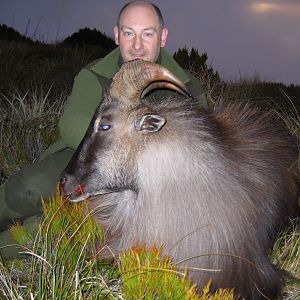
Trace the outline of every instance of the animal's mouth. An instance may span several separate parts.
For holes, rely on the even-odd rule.
[[[69,199],[72,203],[78,203],[85,200],[89,198],[89,197],[102,195],[112,193],[112,191],[105,190],[101,190],[89,192],[84,190],[80,184],[78,187],[78,188],[71,193],[67,194],[65,192],[65,194]]]
[[[85,194],[84,194],[80,196],[76,196],[74,197],[71,193],[70,195],[66,195],[69,199],[70,201],[74,203],[78,203],[87,199],[88,197],[89,199],[89,195]]]
[[[62,193],[70,199],[70,201],[75,202],[79,202],[89,197],[85,191],[85,186],[81,184],[77,185],[77,187],[75,188],[71,188],[70,190],[66,184],[67,179],[65,177],[60,180],[60,189]]]

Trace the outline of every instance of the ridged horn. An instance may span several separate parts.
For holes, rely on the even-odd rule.
[[[116,99],[127,102],[131,102],[138,101],[142,98],[149,92],[154,89],[163,88],[176,91],[186,96],[190,97],[190,94],[188,90],[181,80],[177,78],[174,74],[164,67],[158,64],[141,60],[135,60],[123,64],[119,71],[115,75],[109,91],[111,96]]]

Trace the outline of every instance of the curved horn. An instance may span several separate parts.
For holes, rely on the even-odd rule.
[[[112,97],[126,102],[139,101],[139,99],[143,97],[152,90],[158,88],[165,88],[176,91],[186,96],[190,97],[190,93],[184,84],[173,74],[169,70],[158,64],[141,60],[134,60],[124,64],[119,71],[115,75],[109,91],[111,96]]]

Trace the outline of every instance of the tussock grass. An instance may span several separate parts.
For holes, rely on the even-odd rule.
[[[1,100],[0,113],[0,159],[2,172],[7,175],[13,174],[26,164],[36,162],[45,149],[52,143],[57,140],[59,136],[57,124],[66,100],[66,95],[62,94],[57,99],[50,101],[49,96],[51,89],[47,90],[39,89],[35,88],[22,94],[15,90],[10,96],[0,95]]]
[[[285,100],[285,106],[283,107],[274,102],[272,102],[272,108],[270,109],[270,113],[282,121],[282,122],[295,138],[295,140],[298,144],[299,147],[300,145],[299,146],[300,138],[300,114],[291,98],[282,90],[281,91],[281,92]]]
[[[15,264],[9,268],[2,263],[0,267],[1,276],[0,290],[5,299],[90,299],[122,299],[114,288],[114,282],[118,279],[113,279],[111,275],[117,272],[111,264],[107,272],[107,263],[96,260],[96,240],[101,240],[103,236],[102,230],[90,217],[84,204],[78,205],[73,205],[57,191],[51,200],[47,203],[43,203],[44,214],[36,235],[19,225],[13,226],[11,230],[12,235],[22,248],[21,252],[27,257],[24,261],[18,261],[19,265],[24,265],[18,270],[22,270],[23,276],[15,281],[12,277],[12,272],[16,270]],[[23,267],[26,262],[27,268]]]
[[[274,246],[272,255],[274,260],[280,268],[288,271],[291,275],[287,282],[284,292],[285,296],[284,297],[285,300],[291,300],[300,299],[300,218],[292,221],[290,226],[283,232],[277,240]]]
[[[220,289],[214,294],[209,291],[213,282],[210,282],[205,286],[200,294],[197,293],[197,287],[187,277],[186,271],[181,272],[171,260],[166,256],[162,256],[162,249],[158,247],[148,247],[144,245],[140,246],[135,246],[130,250],[122,254],[120,258],[120,269],[123,286],[122,288],[125,299],[131,299],[135,300],[142,299],[178,299],[201,300],[207,300],[205,299],[215,300],[219,299],[230,300],[236,299],[232,290],[230,289]]]
[[[300,299],[300,216],[296,219],[291,221],[290,225],[278,238],[273,248],[272,257],[275,263],[282,269],[288,271],[290,277],[287,281],[284,291],[284,300],[291,300]],[[279,105],[275,101],[272,102],[272,107],[269,111],[274,117],[279,119],[291,133],[299,147],[300,135],[300,115],[292,99],[282,90],[280,91],[285,99],[285,105]],[[299,171],[300,173],[300,155],[297,162]]]

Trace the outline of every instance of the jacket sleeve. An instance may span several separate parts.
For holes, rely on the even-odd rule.
[[[190,72],[186,71],[186,73],[190,79],[190,80],[187,86],[189,90],[192,95],[193,99],[197,100],[198,101],[200,106],[205,107],[209,106],[208,105],[207,97],[203,87],[199,80],[192,74]]]
[[[59,127],[61,138],[67,147],[75,150],[83,138],[97,107],[100,103],[102,99],[102,88],[99,81],[93,73],[86,69],[84,69],[75,77],[72,91],[69,97],[62,116],[59,122]]]

